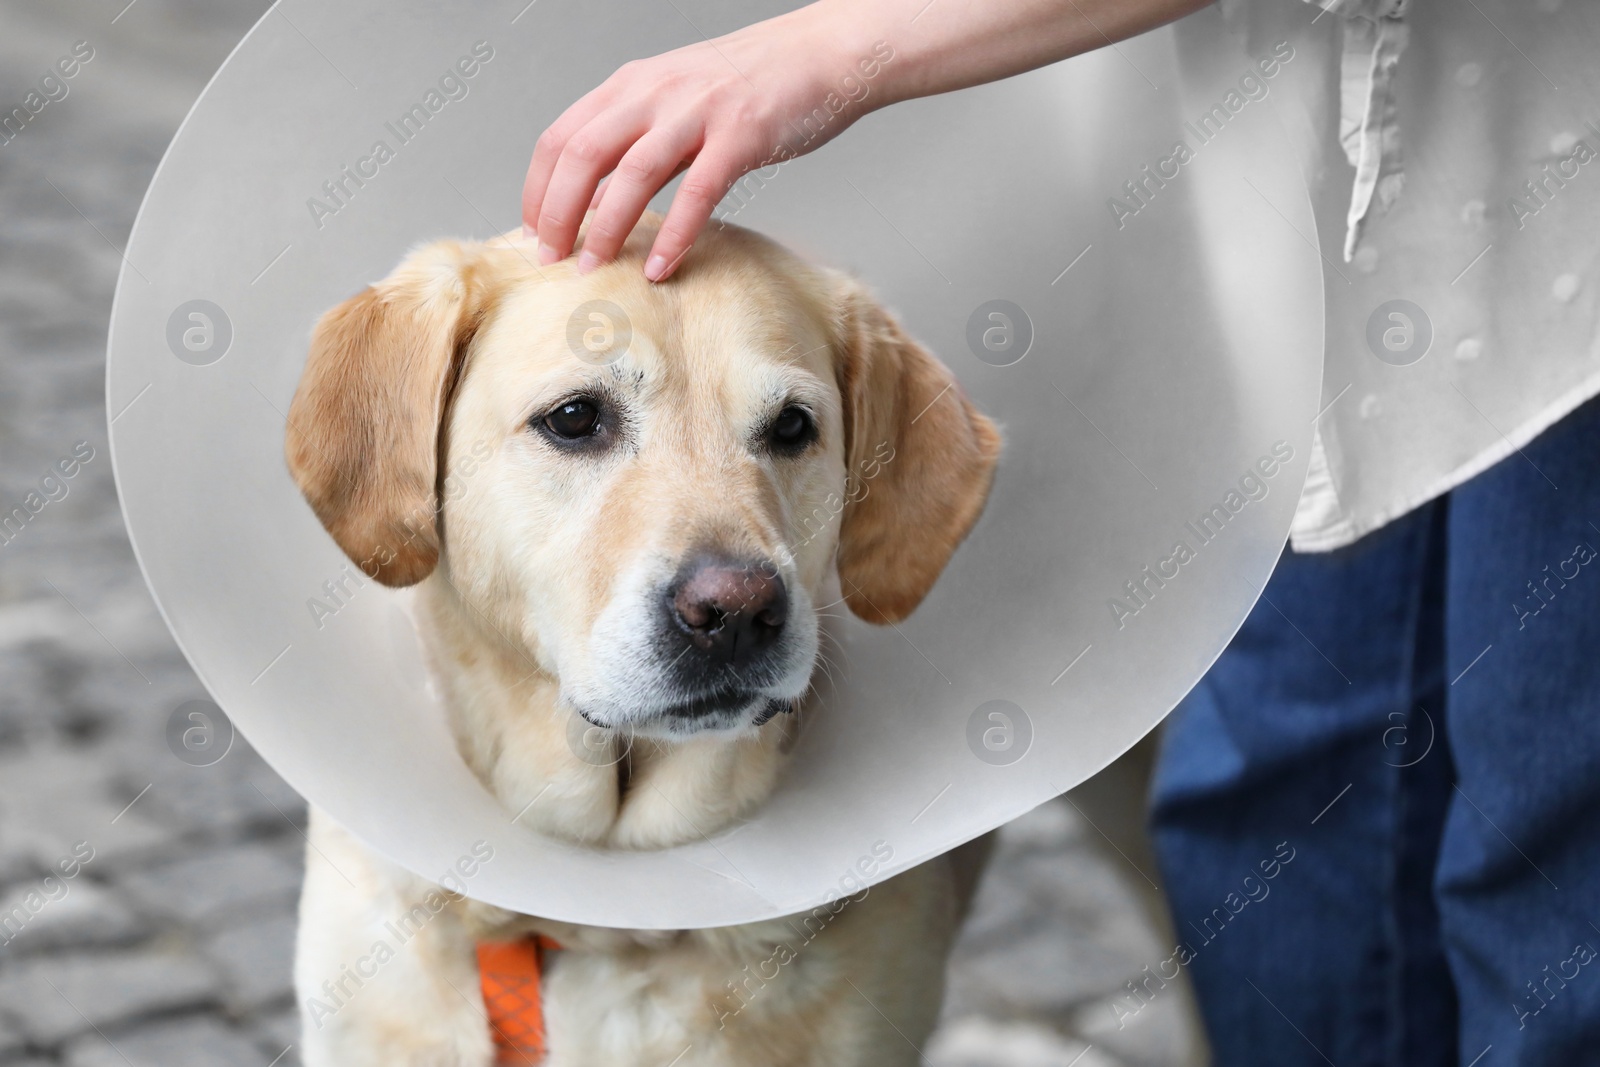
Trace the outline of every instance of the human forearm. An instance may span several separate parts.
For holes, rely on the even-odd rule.
[[[885,66],[868,103],[871,108],[991,82],[1109,45],[1170,22],[1209,4],[1212,0],[883,0],[869,4],[858,0],[820,0],[787,16],[819,38],[840,42],[844,52],[861,52],[881,40],[893,47],[896,61]]]

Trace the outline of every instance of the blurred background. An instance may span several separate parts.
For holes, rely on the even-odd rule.
[[[269,5],[263,0],[0,0],[0,1066],[287,1067],[298,1063],[298,1022],[289,973],[306,820],[304,804],[239,737],[206,767],[179,759],[168,739],[169,722],[185,703],[206,698],[168,634],[139,574],[122,525],[106,443],[103,377],[104,340],[121,255],[141,199],[170,138],[215,69]],[[1185,1067],[1205,1061],[1183,982],[1132,986],[1173,950],[1141,825],[1148,742],[1089,783],[1006,827],[952,964],[944,1023],[923,1053],[929,1067]],[[58,59],[77,57],[73,77],[59,78]],[[45,881],[66,859],[76,876]],[[61,477],[63,458],[77,461],[73,477]]]

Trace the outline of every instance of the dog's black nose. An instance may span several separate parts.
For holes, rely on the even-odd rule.
[[[785,584],[773,565],[766,561],[740,562],[705,557],[684,569],[669,593],[669,608],[675,622],[694,644],[717,661],[737,666],[746,663],[772,645],[780,635],[788,617],[788,600]]]

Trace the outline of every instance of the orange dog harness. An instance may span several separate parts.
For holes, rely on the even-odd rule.
[[[483,942],[476,947],[482,993],[497,1054],[496,1067],[531,1067],[542,1062],[546,1053],[541,991],[541,975],[545,953],[561,947],[547,937],[530,937],[510,942]]]

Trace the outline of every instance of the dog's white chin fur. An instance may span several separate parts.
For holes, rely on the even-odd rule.
[[[784,575],[790,591],[789,621],[772,658],[775,665],[756,678],[733,677],[724,689],[751,695],[741,707],[692,716],[681,714],[683,708],[708,694],[683,691],[671,675],[678,654],[662,646],[654,611],[660,580],[652,571],[641,569],[624,576],[617,593],[596,620],[587,641],[588,655],[579,662],[562,663],[557,655],[563,702],[591,724],[658,739],[747,734],[775,714],[771,704],[787,707],[802,699],[811,687],[820,648],[820,625],[812,595],[791,575]]]

